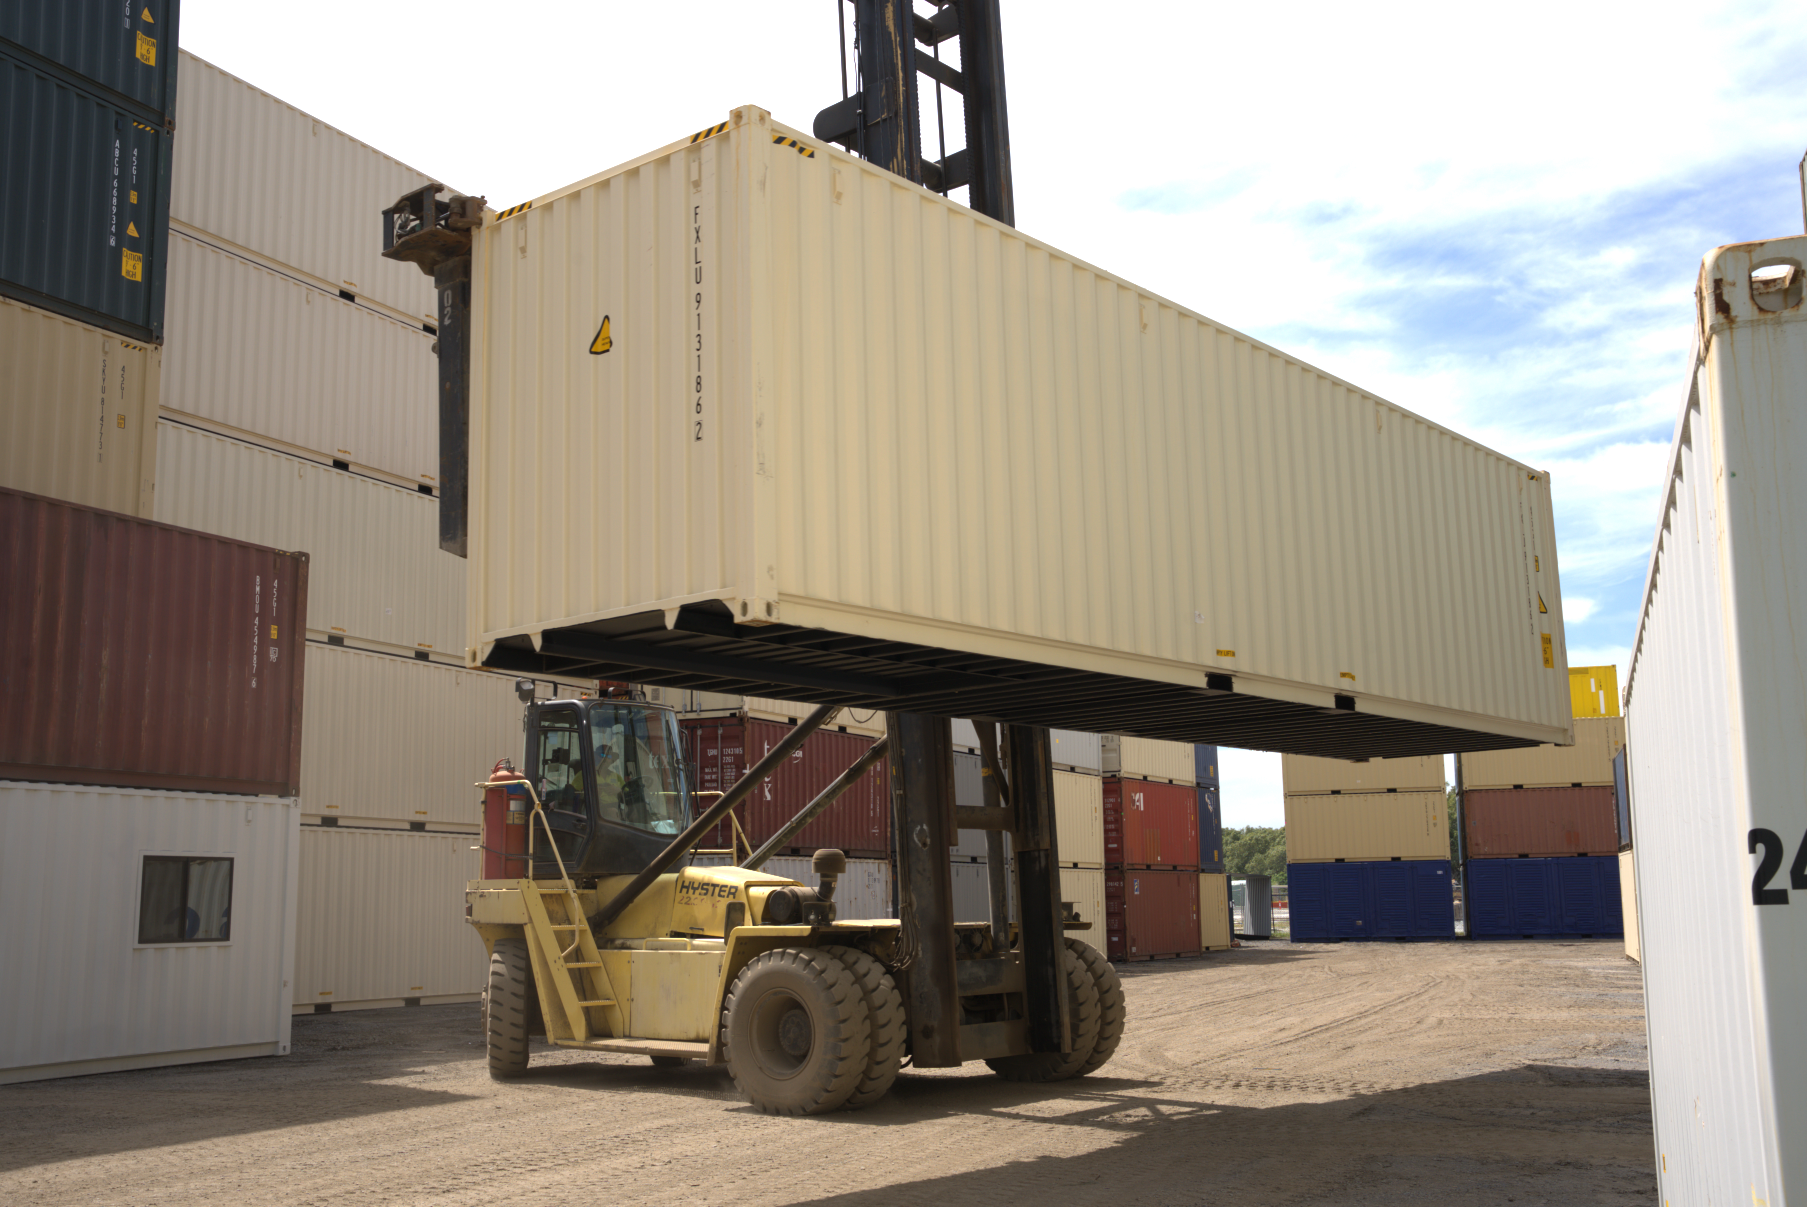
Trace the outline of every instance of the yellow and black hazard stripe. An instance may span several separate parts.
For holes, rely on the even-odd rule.
[[[722,133],[728,129],[729,121],[724,121],[714,126],[694,133],[689,139],[689,144],[694,144],[708,138]]]
[[[806,158],[815,158],[815,151],[796,139],[774,134],[772,140],[774,144],[789,147],[796,150],[800,155]]]
[[[157,128],[138,121],[133,118],[133,125],[139,129],[156,134],[163,132]]]
[[[497,221],[503,220],[531,208],[533,201],[528,201],[503,211],[497,216]]]

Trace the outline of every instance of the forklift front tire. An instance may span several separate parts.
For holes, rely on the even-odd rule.
[[[527,998],[531,990],[529,954],[524,937],[505,937],[495,941],[490,958],[489,979],[485,997],[485,1016],[489,1073],[495,1080],[522,1076],[528,1068]]]
[[[722,1015],[722,1043],[730,1075],[749,1103],[767,1114],[808,1115],[828,1113],[845,1105],[869,1068],[870,1022],[865,996],[853,972],[832,954],[813,948],[781,948],[758,955],[743,968],[731,986]]]
[[[1071,1053],[1042,1052],[987,1059],[988,1066],[1004,1080],[1040,1083],[1067,1079],[1083,1073],[1097,1043],[1100,1027],[1100,1010],[1098,994],[1091,972],[1079,956],[1069,948],[1062,951],[1073,1040]]]

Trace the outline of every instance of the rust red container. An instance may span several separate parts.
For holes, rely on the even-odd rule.
[[[1199,868],[1198,794],[1194,785],[1105,777],[1103,787],[1103,813],[1105,866],[1187,868],[1195,871]]]
[[[291,796],[299,791],[308,557],[0,488],[0,771],[0,778],[174,790]]]
[[[1619,846],[1615,790],[1611,785],[1591,787],[1474,790],[1463,793],[1466,854],[1471,858],[1552,857],[1570,855],[1615,855]]]
[[[873,739],[859,735],[817,730],[790,759],[735,810],[743,831],[754,846],[760,845],[872,746]],[[823,847],[839,848],[852,857],[885,857],[890,849],[889,760],[881,759],[818,818],[792,838],[784,853],[808,853]],[[725,792],[794,727],[784,723],[737,715],[687,719],[682,722],[698,766],[698,791]],[[731,831],[724,823],[702,845],[726,850],[731,844]],[[714,799],[702,796],[697,805],[699,813]]]
[[[1118,962],[1201,954],[1198,872],[1189,870],[1106,868],[1105,877],[1107,959]]]

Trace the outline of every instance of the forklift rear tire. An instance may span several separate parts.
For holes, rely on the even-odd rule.
[[[869,1054],[865,1070],[845,1105],[850,1109],[860,1109],[875,1103],[889,1091],[901,1067],[907,1035],[907,1021],[902,997],[893,977],[877,959],[855,948],[831,946],[821,949],[836,957],[852,972],[864,995],[870,1023]]]
[[[524,938],[507,937],[495,940],[490,957],[489,979],[485,997],[485,1016],[489,1074],[497,1080],[523,1076],[528,1066],[527,1018],[531,976],[528,950]]]
[[[1100,1014],[1098,996],[1091,974],[1078,955],[1069,949],[1062,952],[1073,1041],[1071,1053],[1047,1052],[1023,1054],[986,1060],[987,1065],[1004,1080],[1041,1083],[1066,1079],[1082,1074],[1095,1046],[1099,1035]]]
[[[789,1115],[823,1114],[844,1106],[868,1069],[870,1044],[869,1017],[864,994],[852,970],[826,951],[808,948],[781,948],[756,956],[735,978],[723,1010],[722,1045],[731,1076],[747,1101],[765,1113]]]
[[[1120,979],[1104,955],[1096,949],[1078,939],[1066,938],[1067,946],[1084,964],[1091,977],[1098,997],[1100,1019],[1097,1040],[1079,1075],[1089,1074],[1103,1065],[1111,1058],[1119,1044],[1125,1028],[1126,1014],[1125,998]]]

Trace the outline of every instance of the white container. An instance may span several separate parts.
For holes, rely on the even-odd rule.
[[[438,384],[434,340],[419,321],[408,323],[342,299],[338,294],[262,266],[178,230],[170,234],[162,406],[302,450],[435,487],[438,473]]]
[[[307,626],[312,632],[345,634],[402,648],[458,653],[462,631],[466,562],[438,548],[438,500],[409,490],[166,420],[159,422],[156,520],[311,555]]]
[[[514,677],[421,661],[407,656],[331,646],[315,640],[306,645],[302,772],[304,813],[354,824],[363,820],[477,827],[481,824],[481,790],[472,785],[488,778],[495,761],[506,756],[523,766],[523,706],[513,691]]]
[[[0,1083],[289,1052],[289,988],[295,955],[297,808],[292,800],[12,782],[0,784],[0,968],[5,968],[6,1006],[0,1010]],[[141,945],[138,924],[145,856],[198,856],[232,859],[229,931],[224,941]]]
[[[846,872],[837,882],[835,896],[837,920],[879,919],[896,917],[892,896],[891,868],[886,860],[848,859]],[[818,886],[821,878],[814,873],[810,856],[775,856],[762,864],[762,870],[814,888]],[[692,861],[692,866],[719,866],[729,863],[727,856],[695,856]]]
[[[401,163],[189,53],[181,52],[171,204],[172,219],[304,274],[318,284],[375,301],[413,320],[430,319],[437,311],[432,279],[415,266],[381,257],[382,210],[434,177]]]
[[[1282,755],[1283,792],[1288,796],[1343,792],[1428,791],[1442,792],[1445,788],[1445,766],[1442,756],[1430,756],[1354,761],[1298,755]]]
[[[796,626],[1155,685],[1199,714],[1163,712],[1145,722],[1177,739],[1212,726],[1197,694],[1210,674],[1231,676],[1236,694],[1211,705],[1327,754],[1394,734],[1398,754],[1443,738],[1427,725],[1556,742],[1571,736],[1560,597],[1547,477],[1286,355],[745,108],[733,111],[723,133],[675,144],[542,197],[477,231],[473,266],[471,643],[477,661],[506,639],[526,650],[546,631],[631,615],[626,631],[663,639],[667,609],[716,601],[742,623]],[[1369,716],[1358,737],[1298,723],[1342,706]],[[577,477],[610,484],[583,506],[568,491]]]
[[[1117,735],[1101,735],[1102,770],[1105,775],[1189,785],[1196,783],[1196,758],[1193,744]]]
[[[1463,789],[1563,787],[1579,784],[1590,786],[1611,786],[1614,782],[1612,767],[1614,758],[1625,745],[1626,721],[1618,717],[1575,719],[1573,746],[1545,745],[1527,748],[1460,754]]]
[[[1626,955],[1635,961],[1641,961],[1637,907],[1637,893],[1634,854],[1628,850],[1619,854],[1619,876],[1624,934],[1624,943]]]
[[[1660,1198],[1670,1203],[1807,1204],[1807,1034],[1800,1025],[1807,987],[1807,893],[1792,874],[1807,827],[1807,664],[1796,655],[1807,592],[1807,559],[1800,541],[1807,524],[1807,427],[1800,420],[1807,386],[1807,308],[1801,304],[1807,238],[1796,237],[1717,248],[1703,262],[1696,298],[1699,342],[1674,440],[1626,688],[1629,776],[1636,805],[1636,872]],[[1780,288],[1755,286],[1752,270],[1781,261],[1794,269]]]
[[[156,434],[162,351],[79,322],[0,297],[0,486],[139,517],[151,516],[156,458]]]
[[[1288,863],[1381,860],[1449,860],[1451,855],[1447,796],[1440,790],[1432,792],[1411,792],[1292,796],[1284,798],[1286,856]]]
[[[1050,734],[1051,760],[1056,768],[1094,775],[1103,775],[1102,739],[1100,735],[1071,730],[1051,729]]]
[[[401,1006],[410,998],[425,1003],[471,1000],[481,993],[487,977],[487,957],[480,937],[464,920],[464,894],[467,883],[481,875],[477,836],[307,825],[300,832],[300,906],[292,1003],[299,1010]]]
[[[953,919],[956,923],[991,922],[989,865],[984,862],[954,861],[950,873],[953,907]],[[1017,915],[1013,896],[1007,896],[1007,918],[1014,920]]]
[[[1089,929],[1065,932],[1071,937],[1078,938],[1102,952],[1107,950],[1106,929],[1105,874],[1102,869],[1062,867],[1059,871],[1061,900],[1073,902],[1081,919],[1091,924]]]

